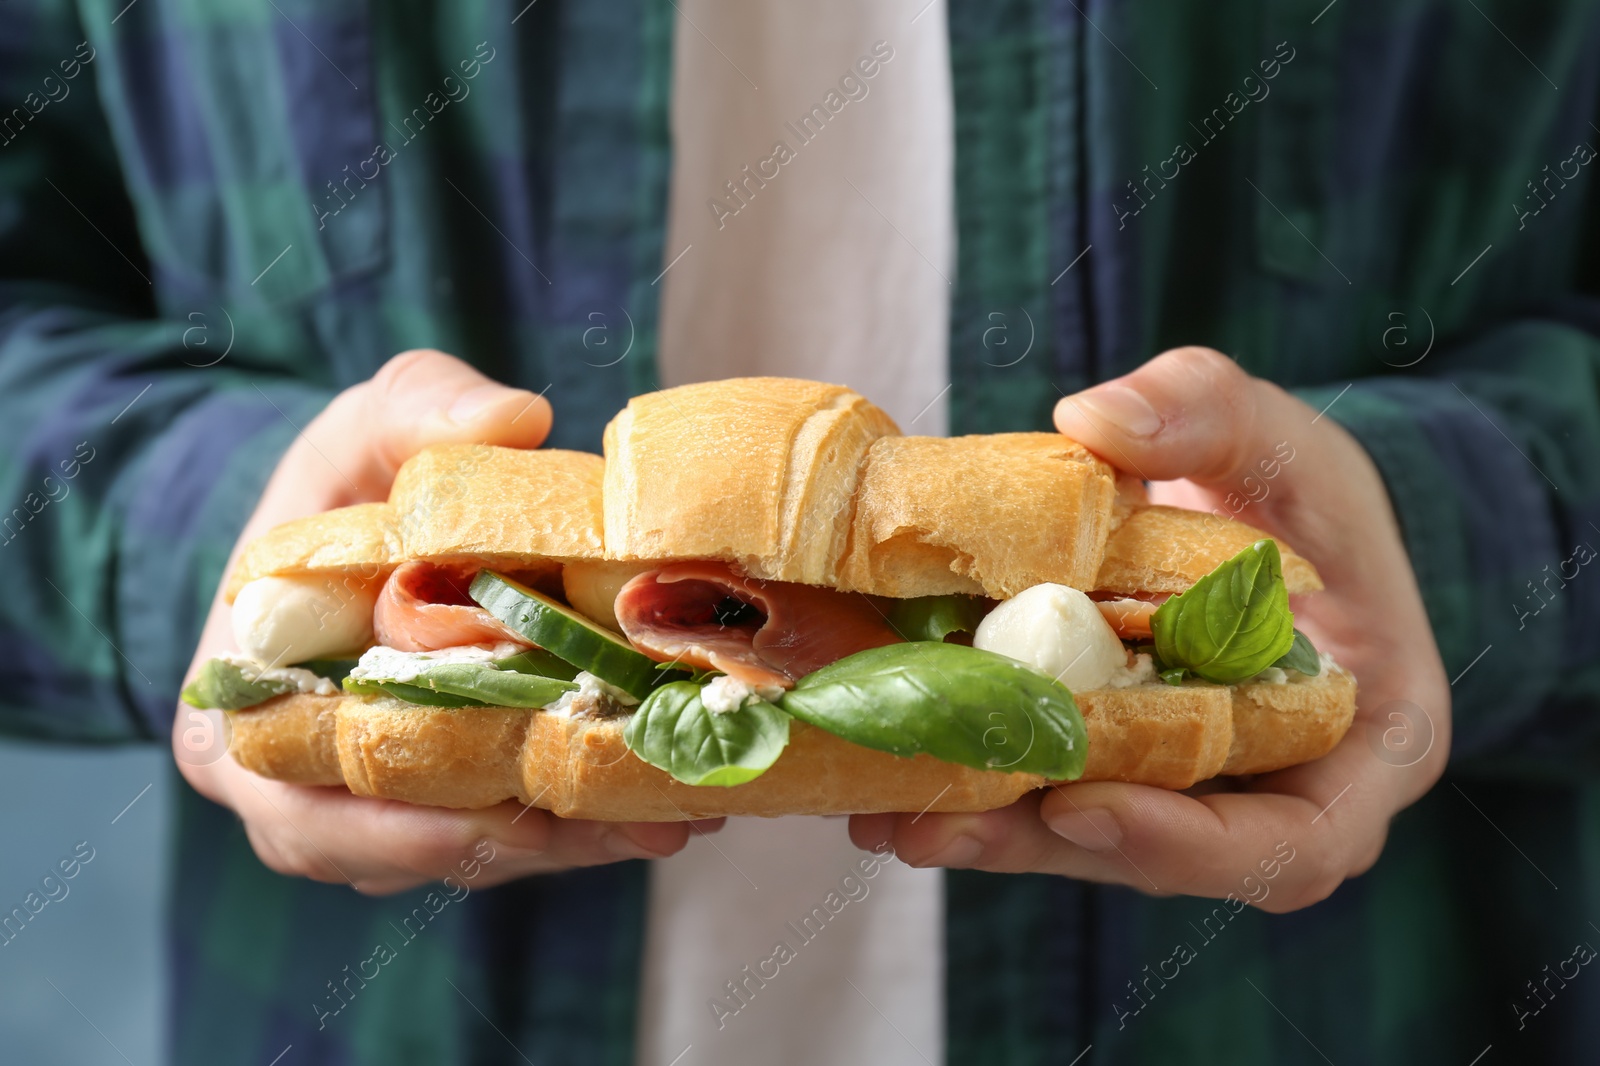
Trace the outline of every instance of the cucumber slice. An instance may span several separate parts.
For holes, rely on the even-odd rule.
[[[506,659],[499,660],[494,664],[502,671],[509,671],[568,681],[573,681],[579,671],[576,667],[541,648],[532,648]]]
[[[686,678],[687,673],[677,670],[657,670],[658,663],[634,649],[625,638],[606,629],[547,596],[496,573],[486,570],[480,572],[470,587],[470,596],[492,615],[546,651],[641,700],[658,685]]]

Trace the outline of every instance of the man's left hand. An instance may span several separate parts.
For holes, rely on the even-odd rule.
[[[1252,902],[1278,913],[1316,903],[1378,860],[1392,817],[1431,788],[1444,770],[1451,736],[1449,686],[1383,480],[1362,447],[1336,423],[1271,383],[1251,377],[1220,353],[1193,348],[1170,351],[1130,374],[1060,401],[1056,427],[1120,469],[1150,481],[1153,501],[1230,514],[1281,538],[1318,567],[1327,588],[1294,604],[1297,626],[1358,678],[1357,721],[1333,751],[1314,762],[1246,779],[1204,784],[1185,793],[1116,782],[1069,783],[1036,791],[1010,807],[981,814],[859,815],[852,818],[851,838],[864,849],[888,842],[911,865],[1059,874],[1163,895],[1238,896],[1242,881],[1275,857],[1282,841],[1293,847],[1293,861],[1278,864],[1270,893]],[[1397,746],[1386,743],[1397,729],[1405,734]]]

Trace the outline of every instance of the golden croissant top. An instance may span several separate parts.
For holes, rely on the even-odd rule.
[[[718,559],[737,565],[750,576],[898,597],[962,593],[1004,598],[1043,582],[1124,595],[1181,591],[1265,534],[1230,518],[1147,503],[1141,482],[1122,476],[1080,444],[1056,433],[1028,432],[939,438],[902,435],[886,413],[847,387],[789,378],[737,378],[672,388],[635,397],[604,429],[604,456],[557,449],[526,451],[479,444],[445,444],[424,449],[401,466],[386,502],[359,504],[287,522],[247,545],[227,581],[227,599],[256,577],[346,573],[371,581],[410,559],[458,560],[528,572],[576,560]],[[1279,542],[1290,593],[1322,587],[1313,566]]]

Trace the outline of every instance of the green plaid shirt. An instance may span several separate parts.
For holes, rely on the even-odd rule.
[[[1600,578],[1582,567],[1600,543],[1600,337],[1593,177],[1600,70],[1600,10],[1576,0],[1225,0],[950,0],[956,114],[959,274],[950,323],[952,427],[960,432],[1047,427],[1055,398],[1180,343],[1205,343],[1303,394],[1359,436],[1388,480],[1456,695],[1456,748],[1447,780],[1396,822],[1381,862],[1317,907],[1281,917],[1037,876],[947,874],[948,1058],[957,1063],[1443,1063],[1600,1061],[1600,977],[1550,978],[1600,922]],[[353,0],[10,0],[0,7],[0,548],[5,584],[0,725],[11,733],[84,742],[157,740],[169,729],[178,684],[229,547],[295,425],[400,349],[437,346],[554,400],[556,445],[597,449],[601,424],[632,393],[652,387],[667,175],[672,6],[652,0],[362,4]],[[181,789],[171,903],[171,1059],[183,1063],[291,1063],[520,1062],[626,1062],[632,1054],[646,866],[630,863],[488,889],[443,908],[348,1008],[320,1027],[314,1003],[420,905],[423,893],[379,900],[266,872],[230,814]],[[584,332],[620,307],[631,317],[634,348],[617,366],[585,358]],[[1020,362],[994,343],[1034,338]]]

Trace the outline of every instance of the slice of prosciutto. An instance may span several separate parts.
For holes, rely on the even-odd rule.
[[[1151,619],[1167,595],[1157,595],[1150,599],[1110,595],[1106,598],[1100,598],[1101,594],[1090,594],[1096,601],[1096,606],[1120,639],[1132,641],[1149,640],[1152,636]]]
[[[377,643],[400,651],[419,652],[477,644],[493,644],[509,641],[529,647],[527,639],[498,620],[471,599],[468,592],[476,567],[414,561],[403,564],[392,573],[377,597],[373,622]]]
[[[622,587],[615,601],[615,613],[625,635],[641,652],[663,661],[677,661],[697,668],[718,670],[749,685],[790,687],[801,677],[856,652],[902,641],[868,597],[806,585],[750,579],[721,562],[689,562],[670,565],[635,576]]]

